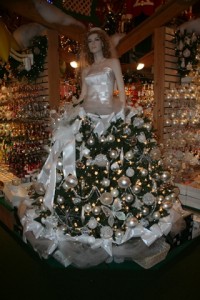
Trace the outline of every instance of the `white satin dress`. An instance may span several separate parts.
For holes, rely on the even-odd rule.
[[[85,79],[87,87],[87,96],[84,100],[82,105],[86,112],[99,115],[107,115],[113,112],[117,112],[120,107],[120,102],[117,97],[113,95],[115,84],[115,76],[113,70],[109,67],[105,67],[101,70],[95,70],[91,69],[88,73]]]

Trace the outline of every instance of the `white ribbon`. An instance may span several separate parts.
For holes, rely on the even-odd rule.
[[[56,181],[56,169],[58,158],[63,150],[63,162],[62,160],[63,168],[63,173],[65,178],[70,174],[76,176],[76,170],[75,161],[76,163],[75,154],[76,154],[75,147],[75,136],[76,128],[78,128],[81,121],[77,124],[77,119],[72,125],[60,126],[55,133],[53,138],[55,141],[52,147],[49,155],[38,177],[38,181],[44,184],[46,191],[44,198],[44,202],[45,206],[52,210],[54,200]]]

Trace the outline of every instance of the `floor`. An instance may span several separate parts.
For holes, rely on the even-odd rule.
[[[95,269],[83,270],[58,268],[43,261],[33,251],[28,251],[26,246],[1,223],[0,226],[0,299],[5,300],[17,299],[24,300],[38,299],[75,300],[86,298],[89,299],[138,299],[142,300],[146,299],[165,300],[182,299],[180,300],[198,299],[200,276],[200,239],[195,240],[190,246],[186,248],[178,255],[160,268],[152,270],[148,269],[135,270],[122,268],[118,265],[112,269]]]

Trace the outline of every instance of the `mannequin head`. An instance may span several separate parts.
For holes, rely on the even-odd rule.
[[[91,53],[89,46],[89,37],[93,34],[97,34],[100,39],[102,43],[102,48],[103,56],[106,58],[110,58],[112,57],[111,48],[110,38],[109,37],[105,31],[99,28],[92,28],[85,36],[83,43],[83,53],[84,51],[86,61],[91,65],[94,61],[94,57],[93,53]]]

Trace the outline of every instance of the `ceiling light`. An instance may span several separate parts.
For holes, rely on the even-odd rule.
[[[144,63],[138,63],[137,68],[135,69],[140,70],[142,70],[144,67],[145,66]]]
[[[70,65],[72,68],[77,68],[78,67],[78,63],[76,61],[72,61],[71,60]]]

